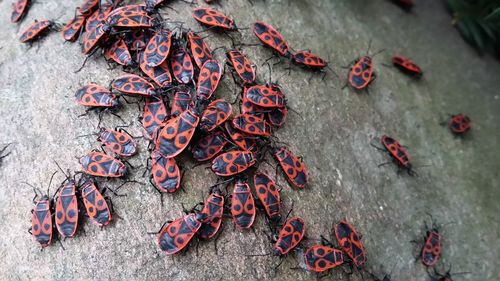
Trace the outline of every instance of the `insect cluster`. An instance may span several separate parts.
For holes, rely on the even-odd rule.
[[[284,216],[280,185],[260,167],[268,157],[274,158],[291,187],[305,189],[309,178],[308,170],[302,159],[274,137],[273,132],[285,123],[289,112],[285,90],[276,82],[260,82],[254,65],[241,49],[246,44],[236,43],[229,33],[240,31],[233,19],[212,8],[194,8],[192,17],[211,31],[225,33],[233,43],[232,48],[220,47],[226,52],[226,62],[235,84],[241,91],[234,103],[216,97],[218,86],[224,78],[224,65],[220,63],[200,32],[185,28],[183,24],[162,20],[159,10],[163,0],[145,0],[143,4],[123,5],[121,0],[103,3],[98,0],[86,0],[77,10],[74,18],[61,28],[59,24],[49,20],[37,21],[21,34],[20,40],[24,43],[31,43],[51,29],[61,29],[65,41],[82,41],[82,53],[88,57],[101,53],[108,61],[122,66],[126,73],[111,81],[110,88],[90,82],[76,91],[75,97],[78,104],[98,113],[99,121],[97,139],[104,149],[90,151],[79,159],[81,170],[72,177],[68,174],[52,197],[35,192],[31,232],[34,238],[43,247],[49,246],[57,232],[61,238],[75,237],[83,208],[92,222],[101,227],[108,225],[112,221],[113,206],[97,182],[113,178],[126,179],[133,167],[125,160],[138,152],[135,138],[122,127],[111,129],[100,127],[101,119],[106,112],[118,116],[123,101],[130,104],[127,98],[133,98],[140,108],[143,137],[149,141],[148,150],[150,156],[146,165],[151,185],[162,195],[176,192],[181,188],[183,171],[180,164],[180,155],[187,155],[200,164],[208,164],[219,180],[207,188],[209,193],[206,199],[185,212],[184,216],[166,222],[157,233],[157,244],[164,253],[171,255],[186,249],[194,237],[204,240],[214,239],[220,232],[224,214],[231,214],[235,227],[241,230],[253,228],[257,209],[262,209],[275,239],[271,254],[281,257],[302,246],[305,241],[306,224],[301,218]],[[345,220],[333,225],[332,233],[336,239],[336,244],[323,237],[320,243],[304,248],[303,261],[307,270],[321,273],[343,265],[363,271],[367,259],[361,238],[353,226]],[[326,61],[309,51],[293,51],[280,33],[273,26],[258,20],[251,27],[254,34],[265,46],[271,48],[276,56],[286,58],[292,63],[326,74],[330,69]],[[366,89],[375,78],[372,57],[368,54],[353,62],[348,74],[347,84],[357,90]],[[414,175],[408,154],[396,139],[384,135],[381,139],[382,150],[387,151],[400,168]],[[441,239],[436,227],[428,231],[421,253],[422,264],[432,268],[439,258]],[[392,58],[393,65],[403,72],[415,78],[422,77],[422,69],[409,59],[398,55]],[[454,134],[461,135],[470,130],[470,119],[462,114],[453,116],[447,125]],[[30,0],[17,0],[13,7],[12,22],[19,22],[26,13]],[[450,276],[435,272],[435,278]],[[239,111],[233,108],[239,100]]]

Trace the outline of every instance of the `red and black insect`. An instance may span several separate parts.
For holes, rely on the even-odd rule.
[[[213,159],[212,163],[211,168],[214,173],[219,176],[231,176],[240,173],[244,171],[255,164],[256,160],[253,153],[251,151],[239,150],[234,150],[222,154]]]
[[[236,115],[232,121],[232,125],[237,129],[243,132],[251,135],[266,136],[266,137],[271,135],[271,127],[268,122],[261,117],[256,116],[249,114],[240,114]]]
[[[126,66],[134,67],[136,64],[132,57],[124,40],[120,38],[118,38],[112,45],[107,48],[104,54],[106,58],[106,59],[115,61],[117,63],[121,65]]]
[[[207,215],[203,213],[196,214],[192,213],[184,216],[169,223],[164,225],[159,231],[158,240],[158,244],[161,250],[165,253],[171,255],[176,253],[180,251],[186,247],[189,243],[193,237],[198,231],[202,225],[202,222],[206,220]]]
[[[119,108],[120,104],[116,96],[107,89],[99,85],[95,84],[88,84],[76,91],[75,97],[78,104],[88,107],[95,108],[108,108],[112,109]]]
[[[352,225],[345,221],[341,221],[334,225],[334,232],[337,240],[341,248],[344,252],[352,261],[357,268],[362,267],[367,261],[365,252],[364,247],[362,243],[358,234]]]
[[[132,31],[125,34],[125,38],[127,42],[127,44],[130,48],[131,51],[141,53],[144,49],[149,41],[151,37],[151,33],[149,32],[143,31],[145,30],[135,29],[137,30],[132,30]]]
[[[256,76],[256,65],[251,62],[241,51],[234,49],[227,52],[227,59],[228,57],[227,64],[233,67],[234,70],[243,83],[244,84],[251,84],[255,82]]]
[[[218,131],[205,136],[196,142],[194,146],[192,147],[191,151],[194,159],[200,162],[209,160],[216,156],[220,152],[221,152],[224,147],[228,142],[222,131]]]
[[[273,155],[281,167],[286,176],[288,182],[293,186],[302,189],[307,185],[308,181],[308,171],[305,165],[301,159],[296,156],[296,155],[286,148],[282,147],[283,148],[276,149]]]
[[[392,2],[404,10],[405,11],[409,13],[414,5],[413,0],[391,0],[391,2]]]
[[[213,56],[208,46],[204,41],[202,37],[192,32],[188,32],[187,35],[187,39],[191,53],[191,55],[199,69],[200,68],[201,68],[207,60],[212,60]]]
[[[278,238],[274,246],[273,253],[276,256],[280,256],[288,254],[292,250],[301,242],[305,235],[305,223],[301,218],[297,217],[289,218],[285,223],[278,236]]]
[[[18,22],[24,17],[27,12],[28,8],[30,4],[30,0],[16,0],[16,2],[12,4],[13,12],[12,10],[11,18],[11,22],[14,23]]]
[[[392,57],[392,64],[402,72],[408,75],[416,78],[420,78],[423,74],[421,68],[408,58],[403,56],[397,55],[396,55]]]
[[[224,204],[225,200],[220,190],[216,187],[211,190],[210,194],[204,203],[201,213],[206,214],[207,216],[198,232],[198,236],[202,239],[210,239],[214,237],[218,232],[221,227],[222,223],[222,219],[224,208]]]
[[[180,46],[179,44],[174,45],[172,53],[170,57],[170,62],[174,78],[176,79],[178,83],[183,84],[188,84],[193,81],[194,71],[192,61],[184,46]]]
[[[165,61],[161,64],[157,66],[153,67],[148,66],[144,58],[143,52],[140,56],[140,61],[139,65],[144,74],[145,74],[155,82],[159,87],[164,88],[170,88],[172,84],[172,79],[167,61]]]
[[[54,231],[52,221],[52,206],[53,200],[49,197],[49,193],[50,185],[54,176],[57,173],[53,173],[50,180],[48,189],[46,195],[41,194],[41,192],[37,192],[36,188],[32,186],[35,194],[33,201],[35,205],[31,212],[32,212],[32,225],[29,231],[33,238],[36,242],[40,243],[41,247],[44,248],[50,245],[52,241]],[[40,199],[36,200],[39,197],[40,195]]]
[[[426,225],[426,234],[424,240],[423,245],[417,259],[421,259],[422,264],[427,267],[434,267],[437,263],[440,258],[441,252],[442,235],[438,232],[441,226],[435,224],[433,220],[431,215],[429,214],[431,218],[432,223],[430,228]],[[416,242],[415,240],[411,242]]]
[[[82,199],[87,212],[87,214],[92,222],[100,227],[108,225],[112,219],[112,210],[111,203],[108,204],[106,199],[99,190],[93,181],[88,180],[82,184],[81,191]]]
[[[62,35],[65,41],[75,41],[78,37],[80,35],[80,31],[85,21],[85,16],[81,15],[76,15],[75,17],[68,22],[62,30]]]
[[[51,29],[55,29],[57,24],[52,21],[48,20],[43,20],[41,21],[36,21],[31,25],[21,34],[20,41],[23,43],[27,43],[35,40],[42,36]]]
[[[224,123],[224,127],[225,127],[227,133],[233,142],[239,147],[244,150],[248,150],[252,148],[254,145],[254,140],[249,137],[251,136],[246,134],[242,132],[241,132],[234,127],[232,122],[233,121],[229,120]]]
[[[196,8],[193,12],[194,19],[204,25],[211,27],[219,28],[224,30],[231,31],[237,30],[234,20],[228,17],[222,13],[213,9],[209,8]]]
[[[219,83],[220,79],[222,75],[222,68],[220,64],[215,60],[211,59],[205,61],[205,62],[200,69],[200,72],[198,77],[197,88],[197,98],[203,100],[208,100],[212,95],[216,89]]]
[[[162,29],[156,33],[150,40],[147,45],[144,51],[144,60],[148,66],[153,67],[157,66],[161,64],[165,61],[169,54],[171,48],[172,38],[172,34],[170,31]]]
[[[222,99],[218,99],[210,103],[204,111],[199,124],[201,130],[209,132],[213,130],[223,123],[229,118],[232,113],[232,107],[230,103]]]
[[[248,229],[252,226],[255,219],[256,212],[255,208],[254,199],[249,186],[245,182],[237,181],[234,186],[232,195],[231,206],[231,212],[235,225],[240,229]]]
[[[162,128],[158,132],[158,136],[156,137],[155,144],[156,149],[167,158],[171,158],[176,156],[182,152],[188,145],[192,137],[199,122],[199,117],[192,109],[188,109],[183,112],[177,117],[168,120]]]
[[[386,135],[381,136],[381,142],[386,151],[388,152],[398,166],[399,169],[405,169],[409,175],[417,175],[412,169],[412,165],[409,158],[408,154],[401,144],[393,138]],[[384,163],[378,166],[387,164]],[[375,146],[377,149],[381,149]]]
[[[65,238],[68,237],[70,238],[75,236],[77,230],[78,224],[79,213],[76,192],[76,182],[72,179],[68,179],[66,183],[62,186],[57,197],[55,201],[55,224],[58,231],[61,236]]]
[[[89,15],[91,16],[87,16],[87,19],[85,25],[85,30],[86,32],[90,32],[96,28],[98,26],[105,21],[108,16],[113,10],[113,5],[104,4],[101,8],[96,10]]]
[[[320,273],[334,268],[340,266],[344,263],[344,255],[342,251],[329,246],[323,245],[314,245],[307,249],[304,255],[304,260],[307,270]]]
[[[288,114],[288,110],[287,106],[282,108],[275,108],[268,112],[266,114],[267,119],[271,125],[278,127],[279,127],[283,126],[286,120]]]
[[[167,114],[167,109],[162,99],[157,100],[153,99],[146,99],[142,118],[141,119],[143,127],[145,131],[145,137],[152,140],[157,130],[166,119],[168,115]]]
[[[194,103],[192,95],[190,91],[184,92],[186,91],[179,91],[175,93],[170,106],[171,108],[171,117],[176,117],[180,115],[183,112],[190,108],[194,107]]]
[[[263,112],[269,111],[269,109],[266,109],[256,105],[249,100],[246,94],[246,92],[248,88],[247,87],[243,87],[242,93],[242,97],[240,106],[240,110],[242,114],[249,114],[260,117],[265,113]]]
[[[100,132],[99,132],[97,140],[106,148],[112,152],[119,156],[125,157],[129,157],[134,155],[137,151],[137,146],[135,142],[131,136],[127,132],[121,128],[114,130],[109,129],[101,128]]]
[[[167,158],[161,154],[158,150],[153,150],[151,154],[152,164],[151,173],[152,171],[152,180],[151,184],[160,192],[171,193],[175,192],[179,189],[181,181],[181,173],[179,168],[174,158]]]
[[[471,121],[469,117],[465,115],[461,114],[456,114],[458,115],[452,115],[448,123],[448,127],[453,134],[458,135],[462,135],[468,132],[471,128]]]
[[[277,84],[272,84],[266,85],[257,85],[247,88],[244,94],[249,101],[254,104],[260,107],[269,108],[274,108],[278,107],[281,108],[286,107],[286,100],[280,88]]]
[[[159,92],[155,90],[154,86],[146,80],[138,75],[132,74],[125,74],[113,80],[112,85],[111,83],[112,88],[124,93],[131,95],[142,96],[142,97],[153,98],[159,99]]]
[[[80,158],[80,163],[82,167],[84,173],[94,176],[103,177],[123,177],[128,175],[128,170],[124,163],[117,159],[101,152],[96,151],[92,151],[84,156]]]
[[[258,21],[254,23],[253,27],[253,31],[256,36],[267,46],[275,50],[279,55],[286,56],[290,56],[290,50],[288,45],[281,34],[274,28],[270,25],[266,23]]]
[[[83,16],[87,17],[91,15],[93,11],[94,11],[99,8],[98,7],[100,3],[100,1],[98,0],[87,0],[78,8],[78,12],[82,14]]]
[[[99,22],[96,27],[87,31],[84,38],[83,51],[84,54],[88,54],[97,47],[99,43],[110,34],[113,28],[146,28],[152,26],[152,18],[144,13],[137,13],[127,11],[115,14],[110,14],[106,17],[104,21]]]
[[[276,184],[267,174],[260,172],[256,172],[253,177],[255,190],[258,198],[263,206],[267,216],[271,219],[279,219],[280,217],[281,206],[280,191],[276,188]]]
[[[301,65],[309,68],[313,70],[320,70],[325,68],[328,67],[328,63],[323,59],[307,50],[302,50],[304,51],[300,51],[293,53],[291,57],[293,62],[299,65]]]
[[[353,62],[348,75],[348,84],[357,90],[365,89],[372,81],[376,79],[376,74],[374,71],[372,58],[383,51],[382,49],[370,57],[369,52],[371,46],[371,42],[370,42],[367,53],[368,54],[358,59]],[[343,88],[347,87],[347,82],[346,84]]]

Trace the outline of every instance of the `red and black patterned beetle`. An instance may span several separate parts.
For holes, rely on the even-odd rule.
[[[152,166],[151,170],[152,174],[152,184],[158,191],[167,193],[171,193],[175,192],[179,189],[181,181],[181,175],[180,170],[174,158],[165,158],[159,151],[155,150],[151,152]]]
[[[171,119],[166,122],[162,129],[158,131],[158,135],[155,141],[155,146],[165,157],[170,158],[174,157],[181,153],[188,145],[192,137],[199,122],[199,117],[192,109],[188,109],[180,114],[179,116]]]
[[[325,60],[320,57],[316,55],[311,53],[310,51],[305,50],[303,51],[299,51],[292,54],[292,61],[297,64],[300,65],[305,66],[313,70],[319,70],[323,69],[328,66],[328,64]]]
[[[212,163],[211,168],[214,173],[219,176],[231,176],[240,173],[244,171],[255,164],[256,162],[254,155],[251,151],[239,150],[231,151],[222,154],[213,159]]]
[[[269,108],[274,108],[278,107],[281,108],[286,107],[286,102],[285,97],[282,92],[280,88],[277,84],[271,84],[269,85],[256,85],[248,88],[243,92],[247,99],[252,103],[260,107]]]
[[[334,225],[334,232],[337,240],[340,246],[344,252],[352,261],[357,268],[361,267],[367,262],[365,251],[362,243],[358,234],[352,225],[345,221],[341,221]]]
[[[87,17],[95,10],[97,9],[100,3],[100,1],[98,0],[87,0],[78,8],[78,12]]]
[[[171,255],[176,253],[180,251],[185,248],[193,237],[198,231],[202,225],[202,222],[206,220],[207,215],[202,213],[196,214],[188,214],[165,225],[161,229],[158,236],[158,244],[161,250],[165,253]]]
[[[287,43],[284,39],[282,35],[278,32],[270,25],[259,21],[254,23],[253,27],[253,31],[256,36],[267,46],[275,50],[279,54],[283,56],[289,56],[290,52],[289,47]]]
[[[123,177],[128,175],[128,170],[124,163],[119,160],[105,154],[101,152],[96,151],[92,151],[84,156],[80,158],[80,163],[83,169],[84,173],[94,176],[103,177]]]
[[[172,38],[172,33],[167,30],[161,30],[155,34],[150,40],[147,45],[144,51],[144,60],[148,66],[153,67],[157,66],[161,64],[165,61],[169,54],[171,46]]]
[[[196,142],[194,146],[192,147],[191,151],[194,159],[200,162],[209,160],[216,156],[224,147],[228,142],[222,131],[218,131],[205,136]]]
[[[124,66],[135,66],[135,62],[134,62],[126,44],[124,40],[120,38],[118,38],[112,45],[107,48],[104,54],[106,58],[106,59],[115,61],[117,63]]]
[[[125,157],[129,157],[134,155],[137,151],[137,146],[135,142],[131,136],[122,129],[114,130],[106,129],[102,127],[99,133],[97,140],[105,147],[112,152],[119,156]]]
[[[192,56],[198,68],[201,68],[206,61],[208,60],[212,60],[213,56],[208,46],[204,41],[202,37],[192,32],[188,32],[187,34],[187,38]]]
[[[271,125],[278,127],[279,127],[283,126],[286,120],[288,114],[288,110],[287,106],[282,108],[275,108],[268,112],[266,114],[267,119]]]
[[[224,197],[219,189],[216,187],[211,190],[210,194],[204,203],[204,206],[201,213],[208,215],[207,216],[198,232],[198,236],[203,239],[210,239],[214,237],[218,232],[220,228],[222,223],[222,219],[224,208]]]
[[[190,91],[184,92],[186,91],[178,91],[174,94],[174,98],[173,98],[170,106],[171,108],[171,112],[170,116],[172,117],[176,117],[178,116],[189,108],[194,107],[194,103],[192,95]]]
[[[348,82],[351,86],[357,90],[365,89],[372,81],[376,79],[376,75],[374,71],[373,66],[372,58],[384,50],[379,51],[372,56],[368,55],[371,46],[371,42],[370,42],[367,53],[368,54],[354,61],[350,69],[348,76]],[[348,85],[346,84],[343,88],[344,88]]]
[[[308,248],[304,254],[304,258],[305,264],[307,269],[311,271],[321,273],[339,266],[344,263],[344,255],[342,251],[329,246],[321,245],[315,245]]]
[[[181,84],[188,84],[193,81],[194,71],[192,61],[189,55],[184,47],[179,44],[175,44],[173,48],[172,54],[170,57],[170,64],[172,69],[173,75],[177,82]]]
[[[233,20],[222,13],[213,9],[209,8],[196,8],[193,12],[194,19],[203,24],[210,27],[221,28],[221,29],[230,31],[237,30],[237,28]]]
[[[153,99],[146,99],[142,118],[141,119],[142,123],[145,133],[145,137],[152,140],[157,130],[165,120],[167,117],[167,109],[162,99],[157,100]]]
[[[396,55],[392,57],[392,64],[402,72],[406,74],[416,78],[420,78],[423,74],[421,68],[408,58],[398,55]]]
[[[453,134],[458,135],[462,135],[468,132],[471,128],[471,121],[469,117],[465,115],[461,114],[456,114],[458,115],[452,115],[448,123],[448,127]]]
[[[65,41],[75,41],[78,37],[80,33],[80,31],[85,21],[85,16],[81,15],[77,15],[72,19],[70,20],[62,30],[62,35]]]
[[[285,223],[278,236],[278,238],[274,246],[273,253],[276,256],[286,255],[300,243],[305,235],[305,223],[301,218],[297,217],[289,218]]]
[[[216,89],[219,83],[220,79],[222,75],[222,68],[220,64],[216,60],[210,59],[205,62],[200,69],[200,72],[198,77],[197,88],[197,98],[203,100],[208,100],[212,95]]]
[[[429,214],[431,218],[432,224],[430,229],[426,223],[426,234],[424,240],[422,248],[417,259],[421,259],[423,265],[427,267],[434,267],[438,261],[440,257],[441,253],[441,243],[442,237],[439,232],[439,229],[441,226],[436,225],[433,220],[431,215]],[[411,242],[416,242],[415,240]]]
[[[244,84],[251,84],[255,82],[256,76],[256,66],[239,50],[234,49],[227,52],[227,59],[228,57],[227,63],[232,66],[234,70],[243,83]]]
[[[280,218],[281,204],[280,193],[276,186],[275,182],[267,174],[260,172],[256,172],[253,177],[255,190],[258,197],[263,206],[267,216],[271,219],[276,219]]]
[[[308,172],[306,167],[302,160],[290,151],[284,147],[275,150],[273,155],[281,167],[286,176],[288,182],[293,186],[299,188],[305,188],[308,182]]]
[[[113,80],[112,84],[111,84],[113,88],[121,92],[131,95],[136,95],[144,97],[148,97],[159,98],[159,93],[155,89],[153,85],[143,78],[137,75],[133,74],[125,74]]]
[[[36,21],[31,25],[21,34],[20,41],[23,43],[27,43],[31,41],[33,41],[40,37],[49,30],[55,27],[55,23],[49,20],[44,20],[40,21]]]
[[[233,190],[231,205],[231,212],[235,225],[240,229],[248,229],[252,226],[255,219],[256,212],[255,207],[253,196],[251,192],[250,187],[244,182],[239,181],[235,183]]]
[[[381,138],[381,142],[384,147],[394,160],[400,169],[406,169],[409,175],[416,175],[412,168],[408,154],[401,144],[396,140],[384,134]]]
[[[53,173],[50,180],[48,189],[46,195],[40,194],[41,198],[36,200],[39,195],[36,188],[32,186],[35,194],[33,201],[35,205],[31,212],[32,214],[32,225],[29,231],[33,238],[36,242],[40,243],[41,247],[44,248],[48,246],[52,243],[52,239],[54,230],[52,222],[52,209],[51,205],[53,201],[49,196],[48,192],[53,178],[56,173]]]
[[[201,130],[206,131],[211,131],[218,127],[219,125],[223,123],[229,118],[232,113],[232,107],[230,103],[222,99],[218,99],[210,103],[204,111],[199,124]]]
[[[258,117],[250,114],[241,114],[236,116],[232,121],[232,125],[237,129],[243,132],[251,135],[266,136],[266,137],[271,135],[271,127],[268,122],[263,119],[262,117]]]
[[[97,108],[108,108],[112,109],[119,108],[120,104],[116,96],[107,89],[99,85],[95,84],[88,84],[78,90],[75,95],[76,100],[78,104],[88,107]]]
[[[244,150],[248,150],[252,148],[253,144],[252,139],[248,138],[251,136],[241,132],[234,128],[232,121],[229,120],[225,122],[224,126],[226,130],[227,133],[233,142],[239,147]]]
[[[89,180],[82,185],[81,190],[82,199],[88,215],[92,222],[100,227],[108,225],[112,219],[112,209],[106,200],[93,181]]]
[[[30,0],[16,0],[16,2],[12,4],[13,12],[12,10],[11,18],[11,22],[14,23],[19,21],[24,17],[27,12],[28,8],[30,4]]]
[[[76,184],[74,180],[70,179],[60,188],[55,204],[55,224],[57,229],[59,233],[62,237],[74,237],[78,226],[78,219],[79,215],[77,198],[76,193]]]
[[[144,59],[144,52],[140,56],[139,65],[144,74],[145,74],[156,83],[159,87],[164,88],[169,88],[172,84],[172,79],[167,61],[165,61],[161,64],[157,66],[153,67],[148,66]]]

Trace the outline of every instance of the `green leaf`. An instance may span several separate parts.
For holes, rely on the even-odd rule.
[[[495,19],[496,20],[500,19],[500,7],[498,7],[488,15],[485,18],[485,20],[491,20]]]

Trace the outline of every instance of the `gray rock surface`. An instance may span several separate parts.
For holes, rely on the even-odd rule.
[[[316,76],[309,82],[310,72],[295,68],[289,76],[284,63],[274,68],[273,77],[283,85],[290,107],[301,114],[290,113],[288,123],[275,133],[305,160],[312,178],[306,190],[291,190],[280,175],[286,209],[295,201],[293,213],[307,221],[307,237],[331,236],[332,222],[345,218],[352,222],[362,235],[369,261],[367,268],[372,272],[392,271],[393,280],[428,280],[424,267],[413,259],[418,251],[409,241],[423,236],[427,211],[440,223],[455,222],[443,228],[443,253],[441,266],[452,264],[454,271],[470,271],[469,275],[457,276],[457,280],[500,280],[499,258],[500,230],[499,148],[500,126],[499,63],[488,57],[481,58],[462,39],[450,23],[451,19],[441,1],[419,0],[413,14],[406,14],[387,1],[251,1],[222,1],[217,8],[232,16],[240,27],[248,27],[254,20],[263,20],[277,27],[294,49],[309,49],[330,60],[340,80],[329,74],[325,82]],[[254,232],[234,231],[231,220],[227,220],[216,251],[213,243],[203,243],[176,257],[163,256],[156,244],[156,238],[146,232],[158,229],[165,220],[182,215],[181,203],[190,206],[205,196],[216,177],[202,166],[187,171],[184,181],[185,191],[166,197],[162,208],[157,194],[150,185],[129,184],[121,189],[127,196],[114,198],[115,208],[120,218],[101,230],[87,221],[84,226],[86,232],[64,242],[65,250],[57,243],[42,251],[26,231],[30,226],[32,189],[23,182],[46,186],[56,167],[53,160],[72,170],[79,170],[76,157],[99,145],[93,137],[77,137],[96,131],[97,115],[78,118],[85,110],[74,102],[74,92],[90,81],[106,85],[122,71],[118,68],[110,70],[103,59],[91,59],[80,73],[73,73],[84,59],[77,44],[63,43],[61,35],[54,33],[30,48],[17,40],[21,31],[34,20],[47,18],[65,22],[72,16],[79,1],[36,1],[22,24],[10,24],[11,0],[0,1],[0,110],[0,143],[14,142],[11,155],[3,160],[0,169],[0,280],[226,280],[309,280],[317,278],[315,274],[289,268],[301,266],[301,252],[288,256],[275,274],[273,268],[280,260],[274,257],[249,257],[244,255],[270,252],[272,245],[262,231],[267,230],[262,214],[258,215]],[[368,94],[342,88],[347,72],[339,67],[365,53],[371,39],[373,51],[385,48],[385,52],[375,57],[375,69],[379,75]],[[392,135],[407,146],[419,176],[397,175],[395,165],[377,166],[389,157],[370,146],[371,139],[384,134]],[[406,54],[422,66],[425,73],[421,81],[415,82],[392,68],[383,67],[394,53]],[[466,139],[455,138],[441,123],[452,113],[467,113],[473,121],[473,129]],[[191,7],[179,1],[170,4],[176,11],[164,9],[165,17],[183,21],[195,29],[202,29],[190,16]],[[128,105],[118,113],[131,124],[130,130],[135,136],[140,134],[136,105]],[[268,49],[252,47],[244,50],[259,66],[272,54]],[[233,99],[234,86],[228,74],[217,91],[217,96]],[[209,45],[213,48],[230,44],[226,36],[210,34]],[[130,161],[135,165],[146,164],[146,141],[140,140],[140,154]],[[113,116],[104,116],[103,125],[110,127],[123,123]],[[334,270],[327,279],[349,280],[342,270]],[[250,30],[241,30],[244,42],[258,43]],[[144,182],[141,169],[137,169],[132,178]],[[267,80],[267,70],[263,66],[258,71],[262,80]],[[275,168],[264,164],[263,169],[272,172]],[[57,182],[63,180],[63,175],[57,174]],[[350,280],[361,280],[357,273]]]

